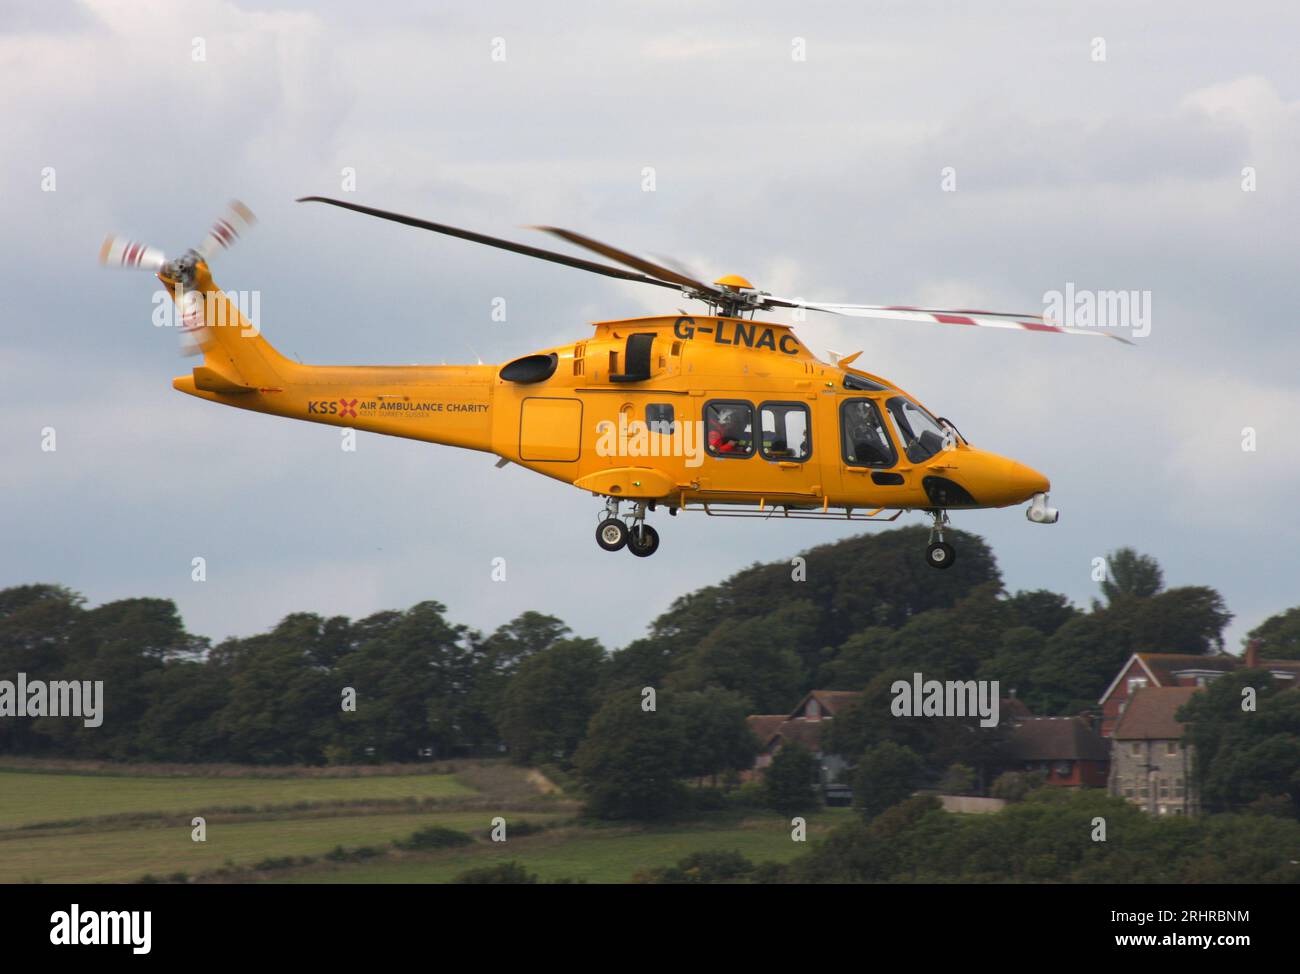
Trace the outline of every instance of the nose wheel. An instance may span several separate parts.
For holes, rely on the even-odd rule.
[[[660,540],[658,532],[644,521],[648,504],[643,501],[632,502],[632,512],[627,515],[620,514],[620,502],[613,498],[607,498],[603,519],[597,524],[596,539],[598,546],[607,551],[616,551],[625,547],[635,556],[645,558],[658,551]]]
[[[635,526],[629,531],[627,545],[629,551],[634,555],[640,557],[647,557],[651,555],[659,548],[659,534],[654,528],[647,524],[642,523]]]
[[[944,525],[950,523],[946,512],[941,510],[932,510],[928,512],[933,520],[930,535],[930,542],[926,550],[926,561],[933,569],[946,570],[955,562],[956,554],[954,547],[943,541],[943,531]]]

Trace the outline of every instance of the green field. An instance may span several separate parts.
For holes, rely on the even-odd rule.
[[[573,823],[579,804],[553,792],[556,787],[536,772],[499,761],[453,763],[442,767],[454,773],[391,774],[386,772],[324,777],[307,769],[287,770],[283,777],[241,776],[244,768],[222,777],[187,766],[172,774],[114,773],[118,768],[69,771],[60,768],[0,771],[0,883],[60,883],[129,882],[145,877],[249,881],[329,883],[443,883],[470,869],[517,859],[544,881],[564,879],[603,883],[629,882],[639,870],[671,865],[695,851],[735,849],[756,863],[789,860],[807,847],[791,840],[788,819],[772,814],[714,818],[710,823],[661,828],[579,826]],[[401,851],[391,843],[433,824],[474,834],[475,845],[436,851]],[[539,834],[513,836],[503,843],[489,842],[484,835],[498,814],[512,824],[525,821],[552,826]],[[839,809],[809,816],[809,839],[820,835],[848,813]],[[323,857],[337,847],[378,849],[377,857],[336,863]],[[197,814],[207,819],[206,842],[192,841],[190,819]],[[313,860],[268,870],[250,868],[267,860]]]
[[[453,798],[473,795],[477,792],[448,774],[326,778],[299,777],[272,778],[145,777],[0,771],[0,830],[40,822],[56,822],[129,813],[205,815],[216,809],[319,802],[409,798]]]
[[[0,882],[127,882],[148,874],[164,877],[181,871],[193,876],[228,865],[249,866],[267,858],[321,856],[340,844],[349,849],[361,846],[380,846],[432,824],[478,833],[489,828],[492,814],[484,811],[420,814],[381,814],[286,818],[247,822],[209,822],[206,842],[193,842],[189,825],[114,830],[0,837]],[[507,820],[545,821],[555,817],[554,813],[506,813]]]
[[[638,870],[669,865],[694,852],[709,850],[737,850],[757,864],[766,861],[787,862],[808,847],[792,840],[788,818],[765,816],[745,820],[732,828],[686,827],[648,830],[563,828],[498,844],[487,842],[461,849],[312,870],[281,879],[290,882],[333,883],[444,883],[468,869],[516,860],[544,881],[571,879],[597,883],[627,883]],[[809,840],[818,836],[845,819],[848,810],[836,809],[809,816]]]

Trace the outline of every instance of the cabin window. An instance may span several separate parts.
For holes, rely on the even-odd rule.
[[[710,455],[722,458],[748,458],[754,454],[753,428],[754,408],[750,402],[736,400],[715,400],[706,404],[704,412],[706,431],[705,448]]]
[[[897,454],[885,430],[877,405],[871,399],[849,399],[841,405],[842,456],[846,464],[853,466],[880,467],[892,467],[897,459]]]
[[[761,436],[761,453],[764,458],[776,461],[806,461],[811,456],[810,427],[810,414],[806,405],[799,403],[788,403],[774,402],[762,404],[760,408]]]
[[[672,404],[652,404],[646,405],[646,422],[649,432],[672,436],[675,432],[674,409]]]
[[[911,462],[920,464],[945,448],[948,435],[935,419],[918,405],[903,397],[895,397],[886,403],[900,436],[904,451]]]

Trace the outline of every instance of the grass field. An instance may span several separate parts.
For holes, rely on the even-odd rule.
[[[474,795],[475,790],[448,774],[339,778],[238,778],[117,776],[0,771],[0,830],[41,822],[54,822],[130,813],[205,815],[216,809],[316,802],[411,798],[451,798]]]
[[[147,874],[162,877],[185,871],[191,877],[226,866],[247,867],[267,858],[322,856],[335,847],[378,846],[406,836],[421,828],[435,824],[464,831],[482,832],[489,828],[491,813],[478,811],[413,814],[382,814],[284,818],[248,822],[208,823],[206,842],[193,842],[189,824],[88,832],[67,832],[0,838],[0,882],[92,883],[133,881]],[[554,813],[507,814],[508,820],[546,821],[556,817]]]
[[[737,850],[756,863],[789,860],[807,847],[791,840],[788,819],[777,815],[715,816],[709,822],[668,828],[596,827],[574,824],[579,805],[537,772],[497,761],[450,763],[435,773],[387,772],[388,768],[329,769],[285,769],[279,777],[267,777],[265,768],[241,777],[239,768],[163,768],[32,766],[0,770],[0,882],[107,883],[184,875],[187,880],[335,883],[444,883],[469,869],[517,859],[544,881],[568,879],[599,883],[629,882],[639,870],[670,865],[697,850]],[[401,851],[391,843],[433,824],[474,834],[474,845],[439,851]],[[498,814],[512,825],[524,821],[550,826],[539,834],[511,836],[504,844],[487,841],[485,834]],[[819,836],[849,813],[839,809],[809,816],[809,839]],[[338,846],[350,851],[367,846],[376,856],[337,863],[324,857]],[[199,814],[207,820],[206,842],[192,841],[190,819]],[[296,860],[268,869],[269,860]]]
[[[314,868],[278,879],[285,882],[333,883],[444,883],[468,869],[516,860],[544,881],[563,879],[583,880],[592,883],[627,883],[638,870],[671,865],[693,852],[712,850],[737,850],[757,864],[766,861],[786,862],[807,849],[807,844],[793,842],[788,818],[766,815],[747,819],[730,828],[686,827],[647,830],[562,828],[501,843],[481,843],[473,847],[337,866]],[[847,818],[848,809],[831,809],[808,817],[810,840]]]

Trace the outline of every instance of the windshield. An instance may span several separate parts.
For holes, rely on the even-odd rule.
[[[908,459],[914,463],[923,462],[945,448],[946,430],[920,406],[902,397],[896,397],[887,401],[887,407],[893,419]]]

